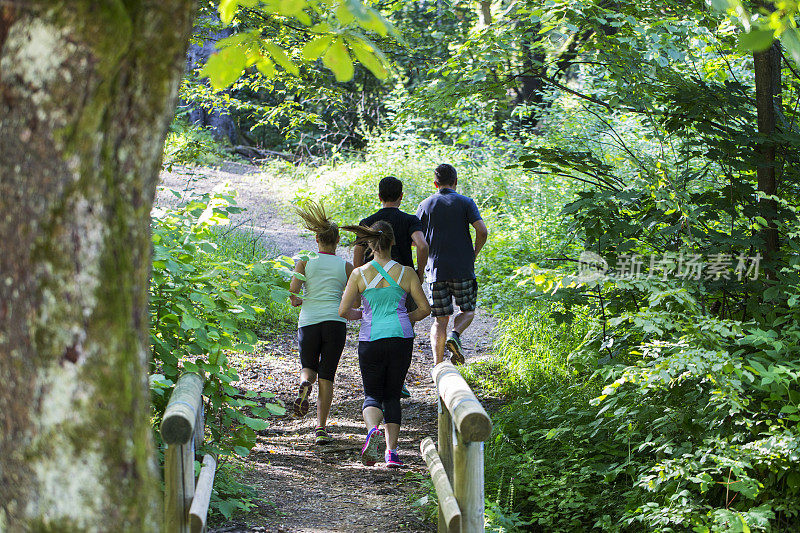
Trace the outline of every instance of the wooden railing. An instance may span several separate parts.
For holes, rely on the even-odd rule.
[[[419,447],[429,469],[436,490],[439,509],[438,533],[451,532],[472,533],[484,531],[484,443],[491,435],[492,421],[454,365],[448,362],[443,362],[433,367],[432,374],[438,393],[438,452],[431,438],[425,438]]]
[[[169,533],[201,533],[206,531],[206,523],[216,466],[216,460],[212,455],[206,454],[196,484],[194,476],[195,449],[203,443],[204,427],[204,418],[202,397],[203,379],[199,374],[187,373],[180,377],[170,397],[160,428],[163,440],[166,444],[164,473],[165,479],[164,532]]]

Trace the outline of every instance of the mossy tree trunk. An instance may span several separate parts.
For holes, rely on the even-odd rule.
[[[166,129],[172,116],[195,4],[192,0],[8,0],[0,3],[0,531],[157,531],[160,517],[155,463],[150,431],[147,375],[149,352],[148,295],[150,264],[150,216]]]

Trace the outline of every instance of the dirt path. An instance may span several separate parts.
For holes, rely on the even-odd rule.
[[[300,419],[289,416],[271,419],[271,426],[260,433],[258,443],[241,469],[243,480],[259,489],[258,511],[217,526],[211,532],[320,532],[353,533],[435,531],[435,525],[424,521],[411,502],[422,496],[419,481],[427,476],[427,470],[419,452],[419,443],[424,437],[436,437],[436,392],[430,377],[432,358],[428,336],[431,318],[416,325],[417,340],[407,382],[412,397],[403,401],[403,424],[400,437],[400,454],[407,467],[397,470],[386,469],[381,463],[371,468],[361,465],[359,454],[366,431],[361,417],[362,391],[357,356],[357,323],[349,326],[347,344],[337,373],[329,426],[334,443],[323,446],[314,445],[316,387],[311,398],[312,407],[308,415]],[[234,223],[247,223],[271,241],[278,253],[290,255],[300,249],[313,249],[313,240],[287,221],[288,203],[293,194],[288,182],[258,173],[256,169],[239,166],[237,173],[223,171],[178,169],[162,175],[162,184],[182,190],[187,186],[203,192],[226,180],[239,191],[239,204],[247,209]],[[298,384],[299,360],[295,333],[284,333],[260,343],[257,352],[234,360],[241,367],[239,387],[248,390],[273,392],[287,405],[291,404]],[[480,311],[473,325],[463,336],[467,363],[488,353],[495,321]],[[161,203],[170,201],[168,194],[159,194]],[[339,254],[346,257],[349,251],[341,248]]]

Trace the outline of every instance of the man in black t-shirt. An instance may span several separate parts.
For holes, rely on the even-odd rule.
[[[395,242],[391,251],[391,258],[401,264],[414,270],[422,283],[428,256],[428,244],[423,234],[421,221],[414,215],[400,211],[399,207],[403,198],[402,183],[398,178],[391,176],[382,179],[379,183],[379,198],[382,208],[372,215],[360,221],[359,225],[368,227],[380,220],[389,222],[394,232]],[[372,260],[372,253],[366,246],[358,245],[354,247],[353,263],[356,268],[361,266]],[[409,312],[413,312],[417,307],[412,298],[406,298],[406,307]],[[416,249],[417,266],[415,270],[411,252],[412,242]],[[404,383],[401,394],[405,398],[412,396]]]
[[[420,280],[424,280],[424,273],[428,257],[428,244],[423,234],[421,221],[414,215],[403,212],[399,209],[403,196],[402,183],[398,178],[390,176],[382,179],[379,184],[379,198],[382,208],[371,216],[361,220],[359,224],[368,227],[380,220],[387,221],[392,227],[395,237],[395,244],[392,248],[391,253],[392,259],[405,266],[415,269]],[[367,247],[358,245],[354,249],[353,263],[355,267],[361,266],[372,259],[371,254]],[[415,268],[412,256],[412,243],[416,248],[417,267]]]

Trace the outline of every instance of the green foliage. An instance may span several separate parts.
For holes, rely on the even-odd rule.
[[[584,316],[577,316],[572,312],[564,312],[563,307],[539,301],[525,305],[519,310],[507,311],[499,315],[500,322],[494,334],[494,358],[467,366],[462,371],[466,379],[480,388],[507,396],[528,396],[537,394],[541,388],[565,386],[573,381],[576,372],[569,359],[584,340],[589,328],[589,319]]]
[[[177,117],[171,125],[165,142],[163,158],[163,166],[169,169],[174,165],[209,166],[217,166],[224,160],[232,158],[224,142],[216,139],[211,132],[196,125],[188,123],[185,119]]]
[[[228,359],[230,352],[252,352],[258,336],[250,327],[266,325],[265,304],[286,299],[286,284],[274,271],[270,263],[258,256],[264,252],[247,255],[240,249],[238,259],[219,245],[227,243],[218,230],[228,223],[228,214],[238,212],[231,190],[219,189],[211,193],[195,194],[179,207],[166,210],[155,210],[153,214],[153,269],[151,287],[151,337],[154,360],[151,382],[155,428],[159,425],[173,385],[182,372],[199,372],[205,377],[204,398],[206,418],[206,440],[203,450],[216,454],[223,461],[232,454],[246,457],[255,444],[257,431],[267,428],[269,416],[285,414],[284,407],[275,403],[273,394],[239,390],[232,384],[240,378]],[[239,485],[232,482],[216,485],[215,507],[226,516],[236,508],[247,507],[247,499],[230,499],[224,490],[239,491]]]
[[[318,0],[296,0],[289,2],[259,2],[251,0],[220,0],[219,12],[222,22],[227,25],[233,23],[237,16],[237,7],[246,8],[249,12],[239,17],[236,33],[217,42],[218,52],[210,57],[200,73],[201,77],[208,77],[215,92],[225,88],[236,81],[248,67],[253,66],[266,78],[274,77],[276,64],[293,76],[299,75],[298,62],[313,61],[320,57],[324,65],[334,73],[337,81],[346,82],[353,78],[354,71],[352,54],[378,78],[385,78],[387,73],[385,60],[376,47],[361,31],[369,31],[385,37],[391,29],[390,24],[375,10],[356,0],[341,2],[333,9],[329,2]],[[277,43],[275,39],[265,38],[262,26],[251,29],[238,25],[257,17],[263,20],[274,17],[288,26],[297,23],[308,28],[305,32],[313,36],[302,48],[302,53],[294,53]]]
[[[213,491],[210,503],[210,516],[212,520],[229,520],[235,515],[245,515],[257,506],[258,493],[255,488],[239,481],[241,465],[234,463],[223,463],[218,469],[215,476]],[[195,466],[198,473],[200,464],[196,462]]]

